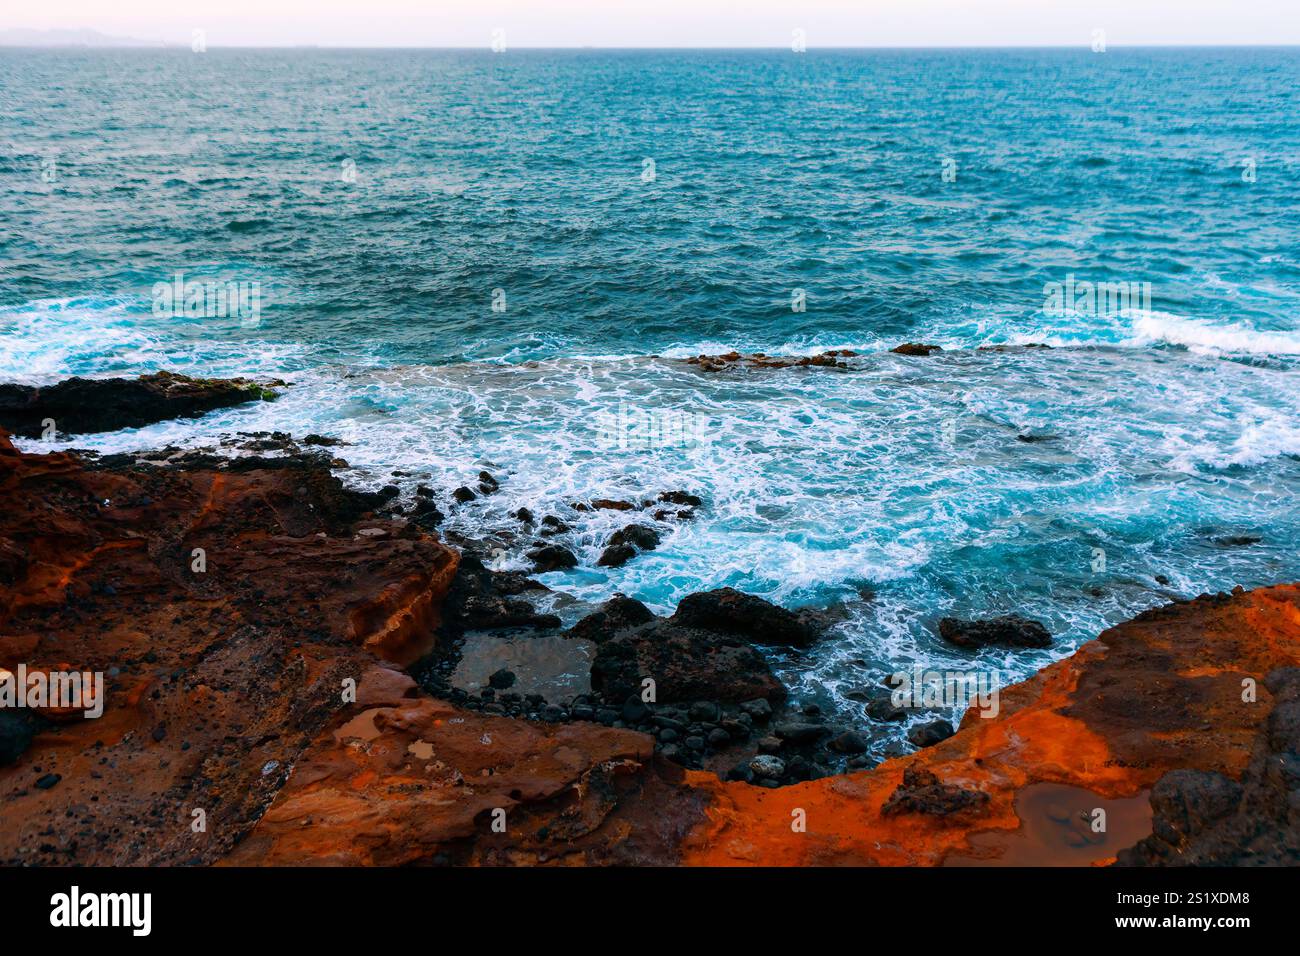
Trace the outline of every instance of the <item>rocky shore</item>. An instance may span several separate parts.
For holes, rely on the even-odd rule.
[[[996,717],[969,710],[957,729],[940,719],[914,726],[910,743],[882,763],[867,754],[874,732],[906,716],[883,687],[869,690],[864,723],[851,727],[794,703],[768,663],[771,650],[814,649],[835,612],[791,611],[730,588],[690,595],[666,618],[632,598],[618,595],[565,629],[534,578],[489,567],[493,538],[522,541],[537,572],[572,566],[574,556],[553,540],[565,516],[519,510],[510,529],[486,529],[482,541],[440,535],[444,511],[497,489],[487,471],[470,487],[362,492],[344,486],[333,438],[279,434],[233,436],[223,448],[112,456],[19,453],[0,430],[0,669],[102,672],[107,690],[103,716],[91,720],[50,707],[0,709],[0,860],[5,864],[770,864],[1092,864],[1271,863],[1300,861],[1300,587],[1289,585],[1172,603],[1110,630],[1023,683],[1003,689]],[[0,426],[30,436],[50,417],[61,433],[125,427],[272,396],[283,383],[213,382],[165,374],[98,385],[98,416],[78,418],[65,388],[0,392]],[[601,564],[624,563],[657,546],[661,528],[709,505],[689,491],[666,488],[629,501],[575,501],[569,507],[627,512],[627,523],[607,541]],[[1052,637],[1036,620],[941,621],[938,634],[958,648],[1050,646]],[[508,640],[586,674],[581,692],[552,692],[490,656],[494,640]],[[708,358],[722,369],[754,357]]]

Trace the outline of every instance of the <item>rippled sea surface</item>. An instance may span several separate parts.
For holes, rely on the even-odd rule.
[[[0,51],[0,381],[171,370],[280,376],[294,383],[280,402],[63,443],[102,451],[209,442],[222,433],[266,429],[338,435],[355,484],[454,487],[487,467],[502,491],[452,512],[451,527],[469,533],[513,526],[513,508],[565,515],[581,566],[543,579],[586,603],[622,590],[666,611],[690,591],[730,584],[792,606],[844,602],[850,616],[814,651],[779,662],[802,696],[843,711],[858,705],[844,695],[903,667],[970,665],[932,635],[938,616],[1019,612],[1042,619],[1059,638],[1052,652],[985,653],[977,662],[1014,680],[1134,612],[1180,595],[1300,578],[1300,50],[758,52]],[[679,487],[702,495],[706,504],[653,551],[614,571],[594,564],[620,513],[570,513],[578,497],[636,498]],[[154,283],[184,278],[257,283],[261,322],[154,314]],[[847,368],[702,371],[683,358],[733,349],[785,355],[854,348]],[[1121,308],[1048,308],[1047,287],[1074,281],[1149,284],[1150,297]],[[887,351],[906,340],[944,346],[925,359]],[[525,536],[498,554],[501,567],[524,567]],[[1053,349],[980,349],[1027,342]]]

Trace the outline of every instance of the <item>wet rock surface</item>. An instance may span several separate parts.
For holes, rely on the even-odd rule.
[[[24,438],[39,438],[46,429],[46,420],[52,420],[54,430],[63,435],[99,432],[136,427],[177,418],[196,417],[214,409],[228,407],[252,401],[272,400],[284,383],[279,381],[259,383],[244,379],[199,379],[164,371],[132,379],[120,378],[92,379],[72,378],[43,388],[0,383],[0,427]]]
[[[1119,865],[1199,866],[1300,865],[1300,668],[1290,667],[1269,672],[1264,681],[1266,692],[1274,697],[1273,709],[1255,739],[1249,764],[1239,781],[1217,771],[1175,770],[1162,776],[1151,790],[1150,802],[1153,813],[1153,834],[1118,855]]]
[[[1034,648],[1049,648],[1052,643],[1051,635],[1041,623],[1015,614],[982,620],[962,620],[950,617],[941,618],[938,628],[941,639],[957,646],[969,649],[978,649],[990,646]]]
[[[761,369],[806,368],[822,368],[845,369],[850,367],[845,359],[854,357],[859,353],[846,349],[837,349],[809,356],[770,356],[763,353],[751,353],[743,354],[735,351],[712,355],[701,355],[684,360],[689,364],[697,366],[704,372],[717,372],[740,368]]]

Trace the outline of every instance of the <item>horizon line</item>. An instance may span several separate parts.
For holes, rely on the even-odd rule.
[[[207,43],[205,52],[216,49],[235,50],[395,50],[472,51],[489,52],[499,55],[515,50],[550,51],[639,51],[662,52],[715,51],[746,51],[793,52],[788,45],[765,46],[753,45],[727,46],[707,45],[671,46],[573,45],[569,46],[512,44],[500,53],[491,50],[490,45],[339,45],[323,43],[279,44],[219,44]],[[1076,50],[1092,52],[1088,44],[1026,43],[1022,44],[892,44],[847,46],[825,45],[810,45],[798,55],[816,51],[915,50]],[[188,50],[190,46],[180,41],[159,41],[130,40],[123,42],[99,44],[81,43],[0,43],[0,49],[150,50]],[[1108,43],[1105,53],[1115,49],[1300,49],[1300,41],[1285,42],[1209,43],[1162,42]]]

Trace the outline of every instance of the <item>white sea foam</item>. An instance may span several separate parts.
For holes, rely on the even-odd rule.
[[[155,323],[121,303],[43,303],[0,312],[0,381],[181,368],[201,374],[274,374],[293,381],[280,400],[219,410],[202,418],[24,448],[79,447],[105,451],[212,444],[225,433],[261,430],[325,433],[349,442],[334,451],[353,466],[340,476],[359,487],[431,485],[441,493],[449,529],[473,536],[504,530],[497,566],[524,569],[532,539],[509,513],[520,507],[562,517],[573,529],[556,539],[579,556],[579,568],[543,576],[556,591],[590,602],[622,590],[668,613],[686,593],[730,584],[792,607],[848,599],[851,616],[810,658],[782,664],[784,676],[804,693],[854,707],[845,694],[904,664],[948,661],[932,632],[935,615],[1019,612],[1049,619],[1060,640],[1052,652],[988,660],[1013,678],[1155,599],[1151,577],[1158,572],[1183,589],[1203,590],[1300,573],[1267,543],[1222,555],[1177,549],[1187,525],[1265,527],[1288,539],[1295,529],[1293,473],[1279,456],[1300,453],[1300,391],[1289,368],[1190,359],[1179,351],[1132,347],[926,363],[863,351],[852,375],[777,371],[742,375],[709,375],[680,360],[639,356],[372,368],[310,365],[298,349]],[[614,570],[596,565],[609,536],[631,519],[627,512],[572,510],[573,501],[595,497],[642,501],[678,488],[705,498],[693,521],[663,522],[660,547]],[[690,412],[706,424],[708,441],[683,446],[619,448],[601,441],[600,417],[625,408]],[[1106,586],[1104,599],[1087,591],[1091,547],[1099,543],[1135,584]],[[451,488],[472,483],[481,468],[498,477],[500,491],[460,507],[445,502]],[[722,343],[695,343],[681,354],[727,350]],[[1051,439],[1036,444],[1016,440],[1028,431]],[[857,599],[864,586],[880,592],[875,602]],[[1205,469],[1239,468],[1227,478]]]
[[[1132,335],[1127,344],[1141,346],[1159,343],[1178,345],[1202,354],[1241,354],[1265,356],[1285,356],[1300,355],[1300,331],[1267,331],[1229,324],[1220,324],[1154,311],[1133,314]]]

